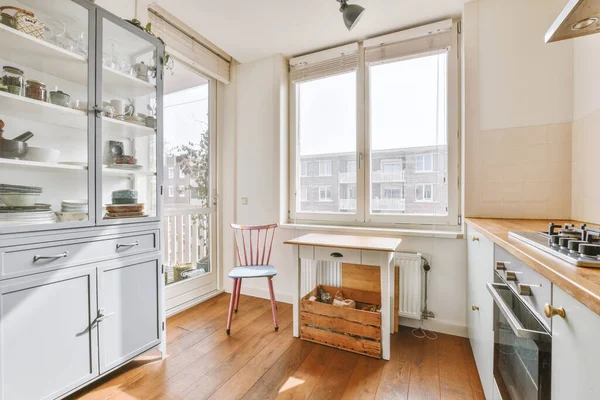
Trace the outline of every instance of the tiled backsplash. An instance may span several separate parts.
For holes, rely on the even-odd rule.
[[[600,109],[577,120],[573,123],[573,137],[572,141],[573,151],[572,199],[572,219],[600,224],[600,186],[598,183],[597,172],[600,168],[597,163],[600,158],[599,150],[600,146]]]
[[[466,216],[509,218],[569,218],[571,214],[571,187],[572,123],[559,124],[481,131],[478,137],[467,138],[466,149]]]

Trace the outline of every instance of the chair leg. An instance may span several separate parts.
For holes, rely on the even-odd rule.
[[[279,331],[278,330],[277,309],[277,307],[273,288],[272,277],[268,277],[268,281],[270,296],[272,309],[272,313],[274,326],[275,331]]]
[[[233,314],[234,305],[238,286],[237,284],[238,280],[234,278],[233,281],[233,290],[231,295],[229,308],[226,332],[229,336],[230,333],[231,325]]]
[[[234,312],[236,313],[238,312],[239,300],[241,291],[242,279],[240,278],[238,279],[237,288],[237,292],[235,300]]]

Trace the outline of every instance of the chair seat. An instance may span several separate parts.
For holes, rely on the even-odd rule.
[[[260,265],[258,266],[244,266],[234,267],[229,274],[228,273],[229,278],[243,278],[251,278],[272,277],[278,274],[274,266],[266,265]]]

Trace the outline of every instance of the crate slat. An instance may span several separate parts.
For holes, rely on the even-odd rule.
[[[376,341],[360,339],[332,332],[325,331],[318,329],[302,326],[301,329],[301,338],[305,340],[361,354],[376,358],[381,358],[381,343]]]
[[[359,289],[345,288],[347,287],[340,288],[323,285],[321,286],[324,290],[332,295],[332,298],[338,291],[342,291],[344,297],[352,299],[356,302],[365,303],[376,305],[381,305],[381,294],[378,292],[372,292],[364,291]]]
[[[367,325],[376,326],[381,326],[381,314],[377,313],[360,310],[344,308],[318,302],[311,301],[303,298],[301,306],[302,307],[301,311],[331,317],[338,318]]]
[[[381,341],[381,329],[377,327],[352,322],[338,318],[334,318],[322,315],[312,314],[313,313],[301,312],[301,326],[314,326],[327,328],[342,333],[346,333],[358,336],[369,338],[376,341]]]

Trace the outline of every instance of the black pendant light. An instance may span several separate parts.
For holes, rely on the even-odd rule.
[[[361,6],[357,5],[348,5],[348,0],[336,0],[341,3],[340,11],[342,14],[344,23],[350,32],[357,24],[361,17],[364,13],[365,9]]]

